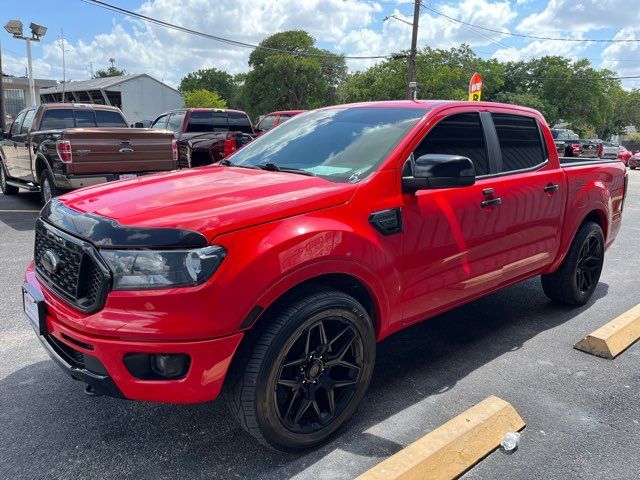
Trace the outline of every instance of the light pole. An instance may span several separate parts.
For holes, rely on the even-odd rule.
[[[39,42],[41,38],[45,35],[48,28],[34,23],[30,23],[29,27],[31,30],[31,37],[27,37],[23,36],[23,25],[21,21],[17,20],[10,20],[4,27],[7,32],[11,34],[14,38],[26,41],[28,62],[28,72],[31,101],[32,106],[36,105],[35,88],[33,74],[31,46],[31,41]]]

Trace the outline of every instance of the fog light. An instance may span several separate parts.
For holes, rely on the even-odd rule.
[[[187,375],[190,365],[190,356],[186,354],[159,354],[137,353],[128,353],[124,358],[125,365],[130,373],[135,377],[141,380],[175,380],[183,378]]]
[[[188,371],[190,360],[189,356],[184,354],[158,354],[154,355],[151,355],[151,369],[157,374],[162,377],[170,379],[175,379],[184,377]]]

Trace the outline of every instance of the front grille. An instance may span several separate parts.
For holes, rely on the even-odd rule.
[[[62,298],[80,310],[87,313],[95,311],[103,306],[109,283],[109,272],[98,264],[97,254],[91,245],[67,234],[45,223],[39,219],[36,223],[34,258],[36,270],[40,278]],[[53,253],[57,259],[57,268],[52,269],[50,262],[47,266],[44,259],[48,252]]]

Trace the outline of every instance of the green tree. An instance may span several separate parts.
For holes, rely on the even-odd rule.
[[[206,90],[217,93],[230,104],[234,103],[237,88],[233,77],[227,72],[213,68],[207,68],[198,70],[187,75],[181,79],[179,86],[179,91],[183,92],[199,90]]]
[[[215,92],[203,89],[191,91],[185,91],[184,94],[185,107],[190,108],[227,108],[227,102]]]
[[[253,50],[249,58],[249,73],[237,80],[243,84],[239,102],[252,116],[276,110],[289,109],[308,109],[336,103],[338,85],[346,75],[346,66],[344,58],[315,47],[315,39],[305,31],[284,31],[268,37],[259,44],[266,48]],[[299,53],[302,55],[283,54],[273,50],[285,50]],[[302,54],[327,55],[331,58],[308,56]]]
[[[109,68],[103,69],[98,70],[94,73],[93,78],[102,78],[118,76],[126,75],[127,73],[124,69],[119,69],[114,66],[110,66]]]

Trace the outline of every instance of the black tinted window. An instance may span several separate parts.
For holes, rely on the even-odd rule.
[[[509,171],[529,168],[541,164],[545,159],[544,152],[536,120],[534,118],[515,115],[493,114],[493,118],[502,153],[503,171]]]
[[[203,132],[224,131],[228,131],[229,127],[226,112],[196,111],[192,111],[186,130],[186,132]]]
[[[75,127],[75,121],[72,109],[53,109],[45,111],[40,126],[40,130],[63,129]]]
[[[427,154],[440,154],[459,155],[470,158],[475,166],[476,176],[490,174],[483,130],[478,113],[465,113],[448,117],[433,127],[414,152],[414,158]]]
[[[115,111],[101,110],[96,110],[95,113],[97,126],[102,127],[126,127],[128,126],[122,115]]]
[[[355,183],[371,174],[416,124],[427,111],[423,108],[355,108],[335,108],[313,111],[293,118],[266,135],[262,136],[245,146],[230,157],[231,162],[241,165],[263,166],[269,163],[273,163],[282,168],[300,169],[333,181]]]
[[[234,131],[238,131],[243,133],[252,134],[254,133],[251,123],[248,117],[245,113],[235,112],[228,112],[228,120],[229,130]]]
[[[96,123],[95,116],[93,110],[75,110],[74,114],[76,122],[76,127],[83,128],[95,127]]]

